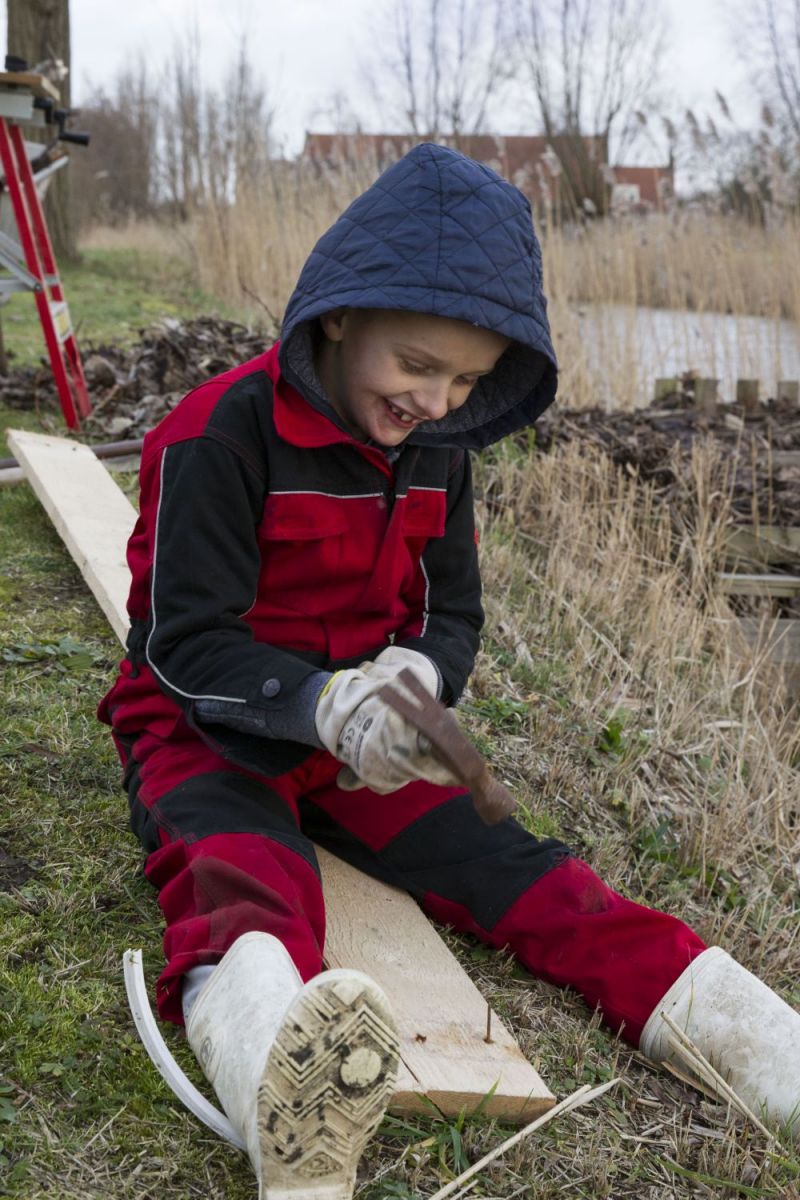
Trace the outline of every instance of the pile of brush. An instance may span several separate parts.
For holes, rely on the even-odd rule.
[[[669,404],[629,411],[607,411],[599,408],[572,410],[556,405],[537,421],[536,445],[544,451],[569,442],[596,446],[632,476],[654,483],[660,496],[668,501],[686,486],[691,471],[693,450],[701,443],[712,444],[718,449],[721,467],[717,484],[728,496],[734,521],[787,526],[800,524],[800,410],[795,403],[781,399],[769,401],[750,411],[738,405],[716,406],[710,411],[694,404],[689,397],[671,397]]]
[[[218,317],[202,317],[184,321],[168,317],[141,331],[139,340],[131,346],[109,345],[83,347],[83,366],[94,411],[82,424],[82,436],[91,441],[134,439],[142,436],[165,416],[187,392],[211,377],[261,354],[273,339],[262,332]],[[49,411],[61,411],[49,366],[15,367],[6,379],[0,379],[4,402],[11,407]]]

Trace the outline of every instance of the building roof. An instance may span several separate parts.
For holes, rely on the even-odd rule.
[[[456,136],[439,135],[435,140],[491,167],[534,200],[552,200],[561,194],[560,176],[566,171],[574,189],[589,195],[592,189],[590,177],[599,168],[610,186],[614,183],[638,187],[640,204],[660,209],[673,188],[673,171],[671,166],[638,167],[618,166],[609,171],[607,139],[602,135],[587,135],[578,143],[568,137],[549,138],[543,135],[513,135],[465,134]],[[410,133],[375,133],[353,132],[323,133],[307,132],[301,157],[320,162],[358,162],[373,158],[379,168],[389,165],[421,142],[432,139]],[[581,204],[583,197],[579,195],[574,198]]]

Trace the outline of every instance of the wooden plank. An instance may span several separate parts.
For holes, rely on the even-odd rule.
[[[696,406],[706,415],[716,415],[718,404],[718,378],[696,378],[694,382],[694,397]]]
[[[800,381],[796,380],[778,380],[776,387],[776,395],[779,400],[783,400],[796,405],[800,404]]]
[[[744,646],[757,653],[762,653],[774,664],[800,666],[800,619],[784,618],[764,622],[758,618],[742,618],[732,623],[731,637],[740,639]]]
[[[682,390],[681,380],[676,377],[656,377],[654,385],[653,404],[657,405],[672,397],[680,397]]]
[[[488,1004],[410,896],[364,875],[325,851],[318,848],[328,909],[326,959],[329,965],[357,967],[379,982],[393,1002],[400,1030],[403,1060],[414,1089],[396,1094],[393,1105],[405,1112],[426,1111],[426,1106],[414,1092],[420,1092],[449,1112],[474,1109],[492,1088],[496,1088],[485,1109],[488,1115],[515,1121],[529,1120],[553,1104],[552,1096],[496,1014],[491,1019],[491,1043],[485,1042]]]
[[[0,72],[0,88],[22,88],[27,90],[37,97],[52,99],[58,102],[60,98],[60,92],[48,78],[40,74],[31,72]]]
[[[749,667],[755,666],[757,674],[765,669],[778,671],[789,698],[794,699],[800,697],[800,619],[779,619],[764,621],[758,618],[743,618],[730,622],[729,634],[732,653]]]
[[[730,529],[726,537],[726,560],[741,567],[751,565],[762,566],[777,563],[800,563],[800,527],[785,527],[747,524]]]
[[[126,604],[130,580],[125,554],[127,540],[136,520],[136,511],[88,446],[66,439],[24,431],[9,431],[9,445],[119,639],[124,643],[127,636],[128,622]]]
[[[769,465],[773,470],[796,469],[800,470],[800,450],[763,450],[758,452],[757,458],[760,465]],[[739,458],[746,457],[744,448],[737,453]],[[746,456],[749,460],[750,454],[748,449]]]
[[[749,379],[739,378],[736,382],[736,401],[737,405],[741,405],[748,413],[755,413],[759,411],[760,405],[759,397],[760,385],[760,381],[756,379]]]
[[[717,577],[723,593],[731,595],[744,595],[783,598],[790,598],[800,594],[800,576],[769,574],[751,574],[720,572]]]
[[[524,1123],[556,1102],[496,1014],[491,1015],[491,1043],[484,1042],[488,1005],[414,901],[404,893],[375,881],[319,848],[323,870],[327,912],[326,959],[329,965],[357,967],[375,978],[386,989],[400,1029],[403,1065],[392,1107],[399,1112],[430,1111],[420,1096],[425,1094],[448,1116],[476,1107],[496,1084],[495,1095],[484,1105],[486,1114]],[[125,546],[136,516],[132,506],[88,447],[62,438],[11,431],[8,442],[121,641],[128,631],[125,605],[129,583]]]

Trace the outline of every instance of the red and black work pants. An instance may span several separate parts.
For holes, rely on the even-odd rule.
[[[327,752],[316,752],[298,768],[278,778],[259,777],[232,767],[195,737],[176,743],[145,734],[121,751],[126,765],[132,825],[148,853],[144,872],[157,889],[166,924],[164,943],[167,964],[156,987],[160,1016],[180,1025],[182,976],[193,966],[216,963],[239,936],[254,929],[273,934],[284,943],[305,981],[323,969],[325,912],[314,841],[368,874],[408,891],[431,917],[497,948],[508,947],[535,977],[577,990],[627,1040],[637,1046],[643,1025],[674,981],[706,946],[691,929],[674,917],[630,901],[606,886],[590,868],[555,839],[537,839],[511,818],[491,827],[482,823],[465,791],[416,782],[386,797],[365,789],[345,793],[335,783],[340,766]]]

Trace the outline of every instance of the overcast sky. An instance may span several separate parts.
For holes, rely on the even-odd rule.
[[[318,114],[337,90],[349,97],[368,128],[379,128],[370,96],[362,79],[361,63],[374,23],[376,0],[86,0],[71,0],[73,105],[79,103],[92,84],[108,84],[121,67],[140,51],[159,67],[173,46],[196,24],[202,43],[204,72],[216,82],[236,53],[244,32],[252,61],[256,64],[277,108],[276,126],[287,153],[295,153],[301,146],[305,128],[331,128]],[[742,124],[752,119],[754,106],[748,98],[745,77],[732,49],[730,7],[724,0],[662,0],[671,22],[670,45],[665,60],[669,94],[675,98],[678,115],[688,106],[718,114],[713,97],[715,88],[723,92]],[[497,133],[539,132],[524,122],[519,109],[508,109],[498,121]],[[5,16],[0,27],[5,46]]]

